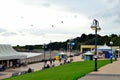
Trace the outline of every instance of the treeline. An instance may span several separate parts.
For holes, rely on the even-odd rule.
[[[73,39],[73,40],[75,44],[73,47],[73,50],[79,50],[80,49],[80,45],[84,45],[82,44],[87,45],[94,45],[95,43],[95,35],[93,34],[88,34],[88,35],[83,33],[80,37],[77,37]],[[114,42],[113,43],[113,46],[120,46],[120,35],[114,34],[110,34],[112,35],[108,35],[100,36],[102,35],[97,35],[97,44],[100,45],[104,45],[106,43],[108,45],[110,45],[110,41]],[[53,42],[45,45],[47,46],[46,49],[47,50],[51,49],[52,50],[67,50],[67,46],[68,46],[69,39],[64,42]],[[25,49],[31,50],[38,49],[43,49],[43,45],[32,45],[20,46],[18,45],[14,48]]]

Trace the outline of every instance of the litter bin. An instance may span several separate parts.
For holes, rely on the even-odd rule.
[[[85,55],[84,58],[85,61],[92,60],[93,60],[93,55]]]

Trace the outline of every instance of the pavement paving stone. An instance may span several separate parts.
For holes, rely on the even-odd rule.
[[[120,75],[114,74],[113,75],[111,74],[112,75],[108,74],[97,74],[91,75],[89,74],[77,80],[120,80]]]
[[[120,80],[120,65],[119,67],[120,63],[120,58],[118,58],[118,60],[105,66],[104,66],[97,71],[93,72],[90,73],[79,79],[77,80]]]

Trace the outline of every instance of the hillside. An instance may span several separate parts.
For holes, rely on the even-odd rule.
[[[80,45],[84,44],[89,45],[94,45],[95,41],[95,35],[94,34],[90,34],[86,35],[87,34],[83,34],[79,37],[77,37],[71,40],[76,44],[73,46],[73,50],[79,50],[80,49]],[[110,34],[112,35],[103,35],[105,36],[97,35],[98,38],[97,41],[98,46],[99,45],[103,45],[105,43],[108,45],[110,45],[110,41],[114,42],[113,43],[113,46],[120,46],[120,35],[114,34]],[[54,50],[67,50],[68,46],[69,41],[70,43],[69,39],[64,42],[53,42],[45,45],[47,46],[46,50],[51,50],[49,49]],[[31,45],[21,46],[17,45],[18,46],[14,47],[16,50],[20,50],[29,51],[36,50],[34,49],[41,50],[42,49],[43,51],[43,45]]]

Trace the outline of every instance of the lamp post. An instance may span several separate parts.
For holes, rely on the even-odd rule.
[[[69,57],[70,59],[69,59],[71,63],[71,39],[70,38],[68,44],[67,42],[69,51],[70,54]]]
[[[119,51],[116,52],[116,50],[114,54],[115,58],[115,61],[117,61],[117,59]]]
[[[70,40],[68,40],[67,45],[67,50],[70,54],[69,56],[71,60],[71,54],[70,45]]]
[[[51,55],[52,57],[51,52],[51,39],[50,41],[50,65],[52,65],[52,60]]]
[[[101,30],[100,26],[99,28],[99,24],[98,20],[94,19],[93,22],[92,26],[91,24],[91,29],[95,30],[95,45],[94,58],[95,59],[94,62],[94,71],[97,71],[97,57],[98,59],[97,52],[97,32]]]
[[[72,39],[69,40],[69,45],[70,57],[70,63],[72,61],[71,57],[72,57],[71,53],[74,45],[75,45],[74,40]]]
[[[44,44],[43,46],[44,50],[44,68],[46,63],[45,54],[45,49],[48,47]]]
[[[44,51],[44,60],[43,58],[44,62],[44,69],[46,64],[45,54],[45,50],[47,47],[44,43],[43,47]]]
[[[110,59],[110,63],[112,63],[112,47],[113,43],[114,42],[110,41],[111,49]]]

